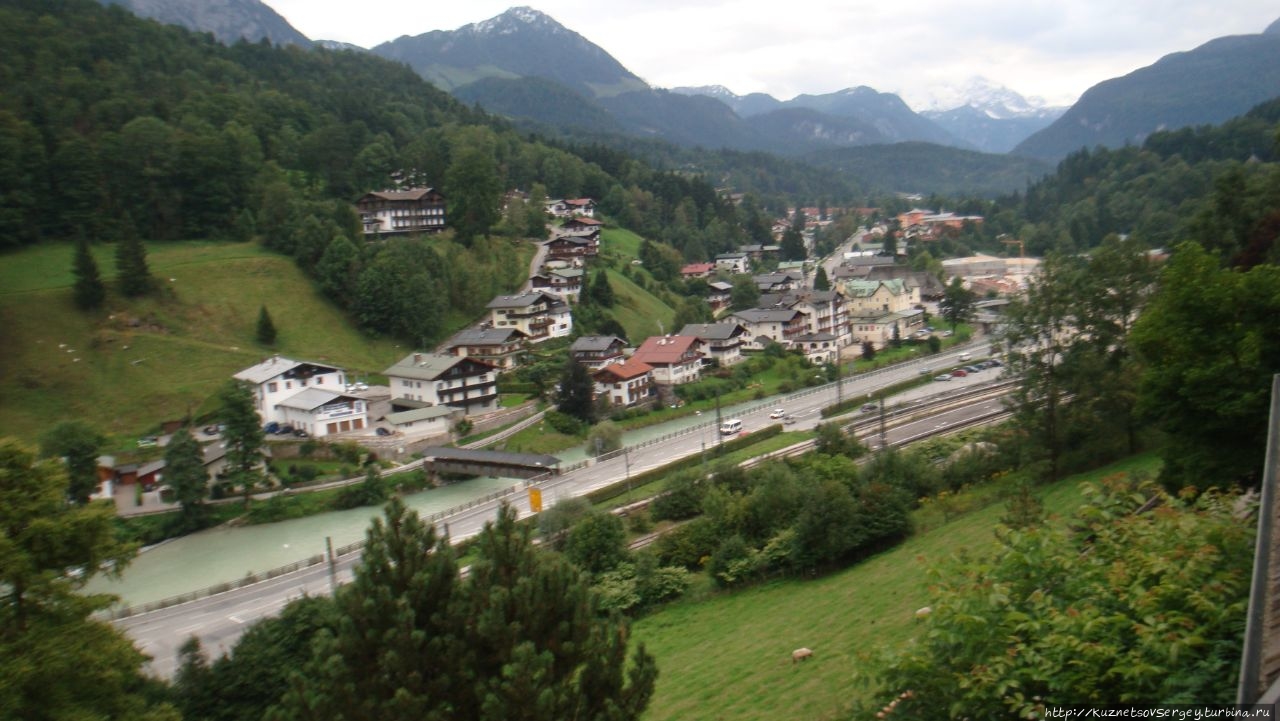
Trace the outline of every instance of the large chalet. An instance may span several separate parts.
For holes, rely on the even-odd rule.
[[[357,201],[356,206],[366,235],[442,231],[445,227],[445,200],[443,195],[433,188],[419,188],[405,191],[378,191],[368,193]]]
[[[497,376],[499,370],[494,366],[473,358],[442,354],[416,352],[408,355],[384,371],[391,390],[392,406],[407,409],[446,406],[462,409],[467,416],[498,410]]]

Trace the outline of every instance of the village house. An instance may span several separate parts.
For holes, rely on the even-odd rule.
[[[531,276],[530,283],[532,290],[545,292],[553,294],[571,303],[576,303],[581,294],[585,271],[581,268],[557,268],[547,269],[544,265],[544,271]]]
[[[580,336],[570,346],[570,354],[574,361],[592,370],[598,370],[609,365],[623,362],[625,358],[626,340],[614,336]]]
[[[621,363],[610,364],[596,371],[592,376],[596,396],[607,398],[611,405],[621,407],[633,407],[650,401],[654,396],[654,368],[646,363],[633,358]]]
[[[716,256],[715,261],[716,269],[723,269],[732,274],[744,274],[750,271],[750,264],[749,257],[744,253],[724,253]]]
[[[528,343],[528,335],[516,328],[481,328],[463,330],[452,337],[442,345],[442,349],[448,354],[461,357],[470,357],[487,363],[501,370],[509,370],[518,366],[526,351]]]
[[[408,355],[384,371],[391,391],[393,408],[398,407],[408,409],[437,406],[449,406],[461,409],[469,416],[498,410],[497,376],[498,369],[487,363],[472,358],[443,354],[415,352]]]
[[[708,304],[714,313],[730,306],[732,301],[732,293],[733,287],[731,283],[720,281],[713,281],[708,284],[709,291],[705,299]]]
[[[700,350],[702,343],[696,336],[655,336],[645,340],[632,356],[632,360],[643,362],[653,368],[654,383],[661,385],[676,385],[693,382],[700,380],[703,354]]]
[[[436,232],[446,228],[444,196],[433,188],[418,188],[404,191],[379,191],[367,193],[357,201],[356,207],[361,219],[364,234],[369,235],[420,232]]]
[[[574,235],[598,234],[603,227],[603,223],[595,218],[576,216],[567,220],[561,225],[560,230],[563,234]]]
[[[486,305],[489,310],[486,326],[499,329],[515,328],[526,334],[532,344],[552,338],[569,336],[572,330],[572,317],[568,303],[553,294],[541,291],[532,291],[514,296],[499,296]]]
[[[892,341],[896,327],[899,337],[906,338],[914,327],[923,325],[923,311],[920,307],[919,289],[900,280],[868,281],[849,280],[844,283],[844,294],[849,300],[849,317],[854,343],[871,343],[876,347],[883,347]]]
[[[347,393],[345,371],[325,364],[288,359],[277,355],[251,367],[238,372],[233,377],[249,385],[252,389],[256,409],[263,423],[275,422],[291,428],[304,430],[315,437],[364,428],[367,424],[367,406],[362,398]]]
[[[596,205],[593,199],[587,198],[577,199],[558,199],[548,201],[545,206],[546,212],[554,217],[567,218],[577,215],[590,218],[594,218]]]
[[[770,244],[746,244],[738,247],[737,251],[747,255],[750,261],[757,262],[770,258],[777,257],[781,250],[781,246]]]
[[[853,341],[849,325],[849,310],[844,296],[838,291],[797,290],[780,294],[762,294],[757,303],[758,308],[785,308],[802,311],[807,317],[807,332],[816,334],[827,333],[832,334],[841,348],[850,345]]]
[[[729,367],[743,360],[742,349],[748,335],[747,329],[739,323],[733,322],[706,324],[689,324],[680,330],[678,336],[696,336],[703,344],[703,350],[706,355],[704,361],[712,361],[722,367]]]
[[[693,263],[685,265],[681,269],[681,275],[684,279],[701,278],[707,278],[713,276],[717,266],[713,263]]]
[[[390,413],[385,416],[385,421],[397,432],[420,438],[448,435],[456,421],[461,420],[464,416],[464,412],[451,406],[430,406],[432,407],[417,408]]]
[[[750,350],[762,350],[771,343],[778,343],[788,347],[794,338],[808,332],[808,318],[804,312],[789,308],[763,309],[759,307],[735,312],[729,316],[731,320],[744,326],[747,331],[746,341],[744,348]]]
[[[801,286],[804,273],[793,271],[762,274],[751,277],[761,293],[779,293],[796,289]]]
[[[578,266],[583,265],[586,259],[597,257],[599,250],[599,233],[594,234],[572,235],[561,235],[551,239],[544,244],[547,250],[546,261],[563,261]]]
[[[794,338],[791,347],[800,350],[808,361],[816,365],[838,362],[840,346],[835,335],[824,332],[803,334]]]

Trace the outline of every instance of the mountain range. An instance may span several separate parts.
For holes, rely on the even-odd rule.
[[[953,97],[954,106],[915,112],[898,96],[863,86],[782,101],[760,92],[739,96],[720,86],[666,89],[652,88],[601,48],[540,11],[518,6],[492,18],[453,30],[401,36],[368,51],[403,63],[460,99],[535,129],[578,135],[618,134],[658,139],[688,147],[725,148],[800,156],[828,149],[920,142],[992,153],[1010,153],[1052,162],[1079,148],[1137,143],[1156,130],[1224,121],[1280,94],[1280,20],[1260,34],[1219,38],[1190,51],[1168,55],[1152,65],[1092,87],[1071,109],[1053,108],[977,78]],[[305,45],[313,43],[258,0],[101,0],[125,6],[137,14],[211,33],[225,43],[239,38]],[[348,45],[317,40],[316,45],[331,49],[353,49]]]

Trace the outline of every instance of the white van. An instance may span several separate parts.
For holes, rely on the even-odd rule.
[[[959,361],[964,362],[970,360],[972,356],[970,352],[965,352],[958,355]]]
[[[723,435],[735,435],[742,431],[743,425],[741,419],[729,419],[724,421],[723,421],[720,427],[720,433]]]

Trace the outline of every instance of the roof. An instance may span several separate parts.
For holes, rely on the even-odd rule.
[[[397,378],[407,378],[421,380],[435,380],[451,368],[460,364],[471,363],[490,368],[489,364],[470,358],[444,354],[415,352],[408,355],[384,371],[384,375]]]
[[[545,300],[549,304],[559,304],[564,303],[552,294],[540,291],[530,291],[519,295],[509,296],[498,296],[487,304],[486,308],[524,308]]]
[[[413,410],[391,413],[386,415],[385,420],[393,425],[440,418],[461,412],[459,410],[448,406],[432,406]]]
[[[585,275],[585,270],[581,268],[557,268],[549,271],[549,274],[561,277],[567,279],[580,279]]]
[[[581,336],[572,343],[570,347],[571,352],[605,351],[617,344],[625,348],[627,342],[615,336],[594,336]]]
[[[565,243],[585,246],[594,244],[593,239],[586,235],[560,235],[549,240],[544,244]]]
[[[708,282],[708,287],[714,291],[727,292],[731,292],[733,288],[733,284],[722,281],[714,281],[709,283]]]
[[[434,188],[429,187],[425,188],[419,188],[402,191],[375,191],[368,193],[365,197],[373,196],[384,200],[397,201],[406,201],[419,200],[429,195],[439,193]]]
[[[747,254],[738,252],[740,253],[724,253],[716,256],[716,260],[734,260],[747,258]]]
[[[333,402],[334,401],[348,396],[319,388],[311,387],[291,396],[276,405],[285,407],[310,411]]]
[[[593,226],[600,226],[604,224],[601,221],[593,218],[585,217],[577,217],[569,219],[565,223],[565,225],[573,224]]]
[[[674,335],[676,336],[658,336],[647,338],[635,352],[631,358],[656,366],[676,364],[688,361],[684,354],[692,351],[696,352],[696,346],[701,340],[694,336]]]
[[[707,273],[715,270],[715,263],[692,263],[684,266],[680,269],[682,274],[701,273]]]
[[[611,375],[615,380],[624,381],[639,377],[652,372],[654,367],[645,362],[631,358],[622,363],[609,365],[592,374],[593,379],[602,382],[609,382],[605,378]]]
[[[594,201],[590,198],[581,198],[577,199],[566,199],[562,201],[567,205],[574,205],[583,206],[587,205],[594,204]]]
[[[792,338],[793,342],[812,342],[833,341],[838,340],[834,334],[827,332],[818,332],[805,334]]]
[[[738,317],[749,323],[774,322],[787,322],[792,320],[798,315],[804,315],[801,311],[792,309],[770,309],[754,308],[740,311],[733,314],[733,317]]]
[[[452,348],[465,345],[479,346],[486,345],[503,345],[529,336],[517,328],[489,328],[487,329],[469,329],[458,332],[445,343],[444,348]]]
[[[529,466],[540,466],[550,469],[560,464],[560,459],[552,455],[505,452],[444,447],[428,447],[420,450],[421,457],[449,460],[482,462]]]
[[[679,336],[694,336],[706,340],[727,340],[735,336],[745,334],[746,330],[738,323],[729,322],[725,323],[697,324],[688,324],[679,331]]]
[[[333,366],[307,361],[292,360],[277,355],[234,374],[234,378],[257,384],[261,384],[288,372],[303,366],[309,365],[327,370],[322,372],[336,372],[341,369]]]
[[[899,295],[907,291],[903,279],[866,280],[855,280],[847,280],[844,285],[845,293],[851,297],[872,297],[883,285],[892,295]]]

